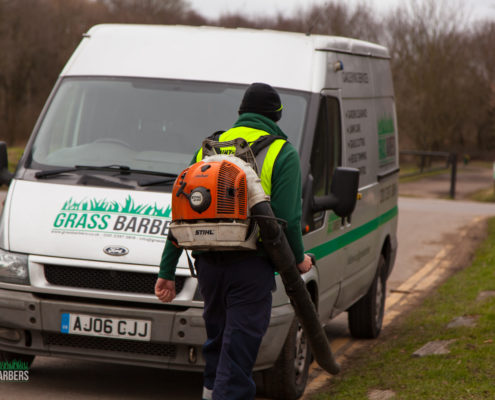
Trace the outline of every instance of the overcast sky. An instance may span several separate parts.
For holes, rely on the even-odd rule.
[[[281,13],[285,15],[290,15],[301,9],[306,9],[313,4],[323,4],[328,3],[328,0],[188,0],[192,8],[207,18],[218,18],[220,15],[228,13],[243,13],[250,17],[259,15],[271,16]],[[495,20],[495,0],[444,0],[446,5],[457,5],[462,4],[473,20],[488,18]],[[404,0],[334,0],[348,5],[365,4],[380,13],[385,13],[407,2]]]

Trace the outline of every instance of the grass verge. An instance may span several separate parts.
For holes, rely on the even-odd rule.
[[[453,276],[419,306],[392,328],[387,331],[382,339],[365,351],[355,355],[340,375],[332,379],[329,386],[324,392],[311,397],[312,400],[367,399],[373,390],[386,390],[395,393],[394,399],[443,399],[495,399],[495,297],[490,297],[484,300],[477,300],[481,291],[495,291],[495,218],[488,223],[489,231],[487,238],[477,251],[472,265]],[[450,354],[419,357],[411,355],[417,350],[429,342],[437,340],[455,340],[449,347]],[[472,327],[447,328],[448,323],[460,316],[472,316],[477,324]]]
[[[417,168],[419,167],[403,166],[401,164],[401,168],[399,176],[399,182],[404,183],[417,181],[425,178],[443,174],[449,173],[451,169],[447,168],[443,168],[439,167],[435,169],[430,170],[426,170],[422,172]]]
[[[17,164],[21,157],[24,151],[24,147],[9,147],[7,151],[8,151],[8,153],[9,171],[14,172],[17,166]]]
[[[494,188],[488,188],[490,189],[485,189],[477,192],[470,196],[470,199],[475,201],[486,202],[495,202],[495,192]]]

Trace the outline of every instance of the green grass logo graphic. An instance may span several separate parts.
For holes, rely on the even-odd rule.
[[[378,121],[378,135],[384,135],[393,134],[395,131],[394,122],[393,118],[383,118]]]
[[[146,204],[136,204],[131,196],[129,195],[123,204],[116,201],[108,201],[105,199],[95,199],[76,201],[71,198],[64,203],[62,210],[67,211],[105,212],[111,212],[115,213],[136,215],[143,216],[152,216],[169,218],[171,213],[171,209],[169,205],[161,208],[155,203],[154,205]]]
[[[395,153],[395,139],[394,135],[395,129],[394,122],[393,118],[383,117],[378,122],[378,133],[379,157],[380,163],[384,165],[388,163],[394,159]]]

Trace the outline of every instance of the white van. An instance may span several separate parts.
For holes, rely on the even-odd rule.
[[[315,255],[316,266],[303,276],[323,324],[347,310],[351,335],[358,337],[376,337],[380,331],[384,309],[386,280],[392,270],[397,248],[398,142],[393,90],[388,50],[375,44],[344,38],[260,30],[173,26],[103,25],[92,27],[68,61],[38,121],[13,178],[6,171],[6,144],[0,144],[0,178],[10,184],[0,223],[0,360],[23,359],[31,362],[35,355],[61,356],[182,370],[203,370],[201,347],[205,339],[201,296],[184,257],[179,263],[176,282],[178,295],[171,304],[161,304],[152,293],[171,216],[171,188],[177,173],[185,168],[204,138],[216,131],[229,129],[237,117],[237,110],[246,87],[253,82],[267,82],[279,91],[285,109],[280,125],[300,154],[303,180],[303,229],[306,251]],[[257,360],[258,381],[268,397],[297,398],[305,388],[311,355],[278,276],[271,321]],[[342,219],[326,207],[335,167],[353,167],[360,170],[358,202],[351,218]]]

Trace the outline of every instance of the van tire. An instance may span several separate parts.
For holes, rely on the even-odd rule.
[[[15,360],[25,363],[29,366],[31,366],[32,362],[33,362],[35,357],[34,355],[30,355],[17,353],[8,352],[4,351],[0,351],[0,362],[9,362],[9,363]]]
[[[369,339],[378,337],[382,327],[384,313],[386,294],[386,262],[384,256],[380,255],[376,274],[371,286],[365,296],[348,309],[348,322],[350,333],[354,338]]]
[[[307,383],[309,367],[312,361],[309,343],[305,335],[302,327],[295,317],[281,351],[281,352],[274,366],[267,370],[262,371],[262,391],[264,396],[271,399],[288,400],[294,400],[299,398],[304,392]]]

